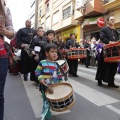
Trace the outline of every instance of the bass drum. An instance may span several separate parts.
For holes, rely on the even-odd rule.
[[[58,63],[64,72],[64,73],[68,73],[69,67],[67,62],[66,59],[64,59],[60,60],[54,61]]]

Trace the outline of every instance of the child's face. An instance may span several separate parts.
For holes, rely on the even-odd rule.
[[[42,37],[44,34],[44,30],[43,29],[39,29],[38,33],[37,31],[38,36]]]
[[[53,33],[50,33],[50,35],[49,33],[47,37],[49,41],[53,41],[55,38]]]
[[[45,52],[47,59],[51,61],[55,61],[58,57],[57,53],[57,49],[51,48],[49,52]]]

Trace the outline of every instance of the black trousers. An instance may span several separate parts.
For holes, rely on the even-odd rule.
[[[74,60],[67,59],[67,60],[69,67],[69,74],[73,75],[77,75],[78,62],[78,59]]]
[[[6,58],[0,58],[0,120],[3,120],[4,112],[4,88],[7,74],[8,66],[8,59]]]

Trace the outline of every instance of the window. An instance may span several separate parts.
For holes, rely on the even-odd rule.
[[[35,5],[35,1],[34,1],[31,6],[31,8]]]
[[[47,3],[46,6],[46,12],[50,11],[49,10],[49,3]]]
[[[43,0],[39,0],[39,3],[43,2],[41,1]]]
[[[32,25],[35,21],[35,14],[33,14],[30,18],[31,20]]]
[[[30,17],[30,19],[34,19],[32,18],[36,15],[34,14]]]
[[[44,21],[41,25],[41,27],[45,28],[44,27]]]
[[[42,10],[40,10],[39,13],[39,17],[41,17]]]
[[[67,8],[63,10],[63,19],[64,19],[70,16],[71,14],[71,6],[67,7]]]
[[[51,23],[50,22],[50,16],[46,18],[46,30],[49,30],[50,28]]]
[[[34,5],[35,0],[30,0],[30,3],[31,7],[33,3]]]
[[[53,24],[54,24],[58,22],[59,22],[59,11],[58,11],[54,13],[53,16]]]

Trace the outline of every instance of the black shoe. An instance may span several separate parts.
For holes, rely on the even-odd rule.
[[[27,81],[29,79],[26,77],[24,77],[24,81]]]
[[[120,74],[120,72],[118,72],[116,73]]]
[[[86,68],[90,68],[89,67],[85,65]]]
[[[114,84],[108,84],[108,87],[118,88],[120,87]]]
[[[101,86],[102,86],[102,81],[100,80],[98,80],[98,85]]]
[[[67,75],[70,77],[73,77],[73,75],[71,74]]]
[[[78,77],[77,73],[76,75],[73,75],[74,77]]]

